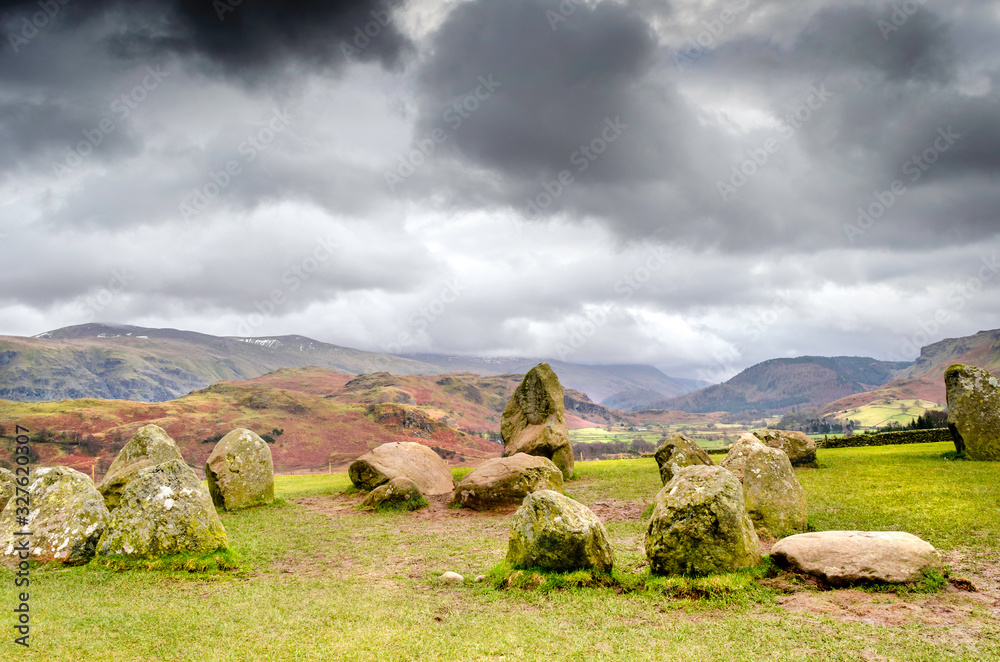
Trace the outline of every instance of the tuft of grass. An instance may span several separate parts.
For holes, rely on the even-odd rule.
[[[242,573],[246,571],[245,564],[236,553],[230,550],[220,550],[206,554],[178,554],[152,559],[138,559],[121,556],[111,556],[95,557],[86,567],[98,570],[110,570],[116,572],[139,571],[170,571],[196,573]]]
[[[384,502],[375,507],[375,512],[383,514],[394,513],[411,512],[426,507],[429,503],[426,498],[421,497],[416,499],[409,499],[405,501],[393,503]]]

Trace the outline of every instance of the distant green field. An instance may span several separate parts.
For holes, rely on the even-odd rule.
[[[746,430],[746,426],[714,424],[712,428],[697,424],[664,424],[631,431],[613,428],[610,432],[604,428],[583,428],[569,431],[570,440],[574,443],[613,442],[628,442],[638,438],[656,446],[665,434],[667,435],[680,431],[705,448],[715,448],[724,446],[727,440],[734,441],[739,434]]]
[[[890,403],[877,403],[853,409],[836,412],[835,417],[839,419],[848,419],[858,421],[863,427],[881,427],[893,422],[905,425],[930,410],[939,408],[938,404],[931,401],[919,399],[908,399],[906,400],[897,400]]]

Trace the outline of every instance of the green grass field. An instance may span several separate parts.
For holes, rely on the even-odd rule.
[[[849,419],[856,421],[866,428],[881,427],[893,422],[905,425],[932,409],[937,409],[941,406],[928,400],[916,399],[895,400],[891,403],[875,403],[857,408],[835,412],[832,416],[841,420]]]
[[[350,484],[345,474],[277,477],[278,504],[222,516],[233,549],[245,564],[242,573],[114,572],[89,567],[34,570],[31,589],[32,647],[27,650],[12,643],[13,575],[0,570],[0,659],[59,661],[200,661],[595,660],[889,660],[906,661],[1000,659],[998,564],[1000,553],[1000,468],[995,464],[943,460],[948,444],[819,450],[820,468],[796,472],[809,497],[811,524],[818,529],[902,529],[920,535],[965,564],[980,585],[981,593],[868,593],[860,590],[818,591],[793,581],[754,583],[752,591],[727,578],[713,579],[722,597],[687,600],[654,592],[618,593],[611,589],[499,590],[471,578],[491,571],[505,556],[509,515],[481,514],[435,506],[415,513],[369,514],[355,510],[361,494],[342,494]],[[578,462],[579,479],[567,483],[566,494],[592,507],[605,523],[615,549],[617,573],[645,574],[642,512],[661,485],[652,459]],[[462,585],[441,584],[439,575],[450,569],[467,577]]]

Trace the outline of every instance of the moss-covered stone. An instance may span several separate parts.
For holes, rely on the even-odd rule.
[[[69,467],[39,468],[33,471],[28,489],[30,505],[26,524],[18,524],[18,504],[16,498],[10,500],[0,515],[0,552],[6,565],[19,561],[15,547],[25,538],[13,535],[21,531],[30,531],[30,558],[40,561],[57,561],[69,564],[85,563],[93,557],[99,539],[105,530],[110,518],[103,499],[88,476]]]
[[[746,514],[742,486],[734,474],[719,466],[697,465],[681,468],[657,495],[645,538],[646,551],[652,573],[659,575],[702,575],[739,570],[758,564],[761,559],[759,542],[750,519]]]
[[[1000,460],[1000,380],[989,372],[974,366],[956,364],[949,367],[944,374],[949,414],[948,423],[957,450],[972,459],[994,461]]]
[[[416,510],[429,504],[415,482],[403,476],[399,476],[373,489],[362,503],[362,507],[377,510],[384,508],[396,509]]]
[[[762,441],[754,435],[749,433],[742,433],[737,440],[729,449],[727,454],[720,464],[735,475],[739,481],[743,482],[745,465],[747,459],[752,452],[766,447]]]
[[[673,433],[656,448],[654,456],[659,468],[662,484],[666,485],[680,468],[687,466],[700,465],[706,465],[711,466],[715,464],[708,454],[693,441],[682,433]]]
[[[140,428],[132,438],[121,450],[98,487],[104,498],[107,507],[111,512],[118,506],[121,493],[127,483],[135,477],[139,471],[173,459],[184,460],[174,440],[161,427],[151,424]]]
[[[511,456],[517,453],[546,457],[554,462],[561,470],[566,481],[574,474],[574,456],[565,420],[564,393],[557,376],[547,363],[541,363],[528,371],[506,405],[501,422],[501,434],[504,441],[504,456]]]
[[[507,557],[508,563],[515,568],[539,568],[550,571],[565,572],[577,570],[596,570],[610,573],[613,565],[613,552],[604,526],[589,508],[555,491],[541,490],[529,494],[512,518]]]
[[[805,493],[795,476],[790,461],[782,450],[760,444],[751,450],[744,465],[743,487],[746,510],[759,536],[774,538],[805,531],[807,527],[807,507]]]
[[[205,468],[209,492],[215,505],[226,510],[232,510],[253,505],[272,502],[274,498],[273,460],[268,444],[251,430],[240,428],[227,433],[217,444],[206,462]]]
[[[5,468],[0,467],[0,511],[2,511],[9,499],[14,496],[16,486],[16,482],[14,474]]]
[[[184,462],[174,459],[139,471],[125,486],[121,493],[119,506],[113,512],[107,528],[98,545],[98,554],[102,556],[123,556],[133,558],[155,558],[176,554],[202,554],[227,549],[227,537],[207,489]]]
[[[446,462],[431,448],[415,442],[391,442],[379,446],[358,458],[349,466],[348,473],[355,487],[364,490],[371,490],[399,476],[404,476],[416,483],[423,494],[432,496],[450,493],[454,488],[454,480]]]
[[[541,490],[550,490],[561,492],[563,488],[563,474],[552,461],[544,457],[518,453],[509,457],[495,458],[487,461],[462,478],[455,490],[452,503],[478,510],[483,510],[520,504],[528,494]]]
[[[801,431],[773,430],[768,429],[753,432],[754,436],[760,439],[765,445],[782,450],[787,456],[793,466],[816,466],[816,444],[813,439]]]

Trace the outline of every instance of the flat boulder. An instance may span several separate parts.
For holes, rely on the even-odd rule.
[[[18,545],[26,538],[14,534],[23,531],[31,531],[29,557],[37,561],[55,561],[71,564],[87,563],[94,555],[97,544],[108,523],[109,514],[102,497],[89,477],[82,473],[65,466],[38,468],[32,472],[32,479],[28,487],[29,513],[19,512],[18,500],[12,497],[0,515],[0,550],[5,564],[13,564],[19,561]],[[18,518],[27,516],[27,523],[19,523]]]
[[[272,456],[269,446],[260,436],[245,428],[238,428],[226,434],[217,444],[206,462],[205,469],[209,492],[215,506],[229,510],[270,502],[274,500],[274,481]]]
[[[799,431],[775,430],[757,430],[753,434],[768,446],[782,450],[788,457],[793,466],[816,466],[816,445],[814,440],[804,433]]]
[[[512,518],[507,557],[508,564],[516,568],[536,568],[559,572],[579,570],[595,570],[607,573],[613,569],[613,552],[604,526],[588,507],[553,490],[541,490],[528,494]]]
[[[121,492],[119,506],[112,512],[109,524],[98,544],[98,554],[102,556],[120,556],[149,559],[176,554],[204,554],[227,548],[227,536],[207,489],[188,466],[184,462],[174,459],[140,470]]]
[[[488,510],[494,508],[520,504],[528,494],[541,490],[550,490],[561,492],[563,488],[563,474],[555,464],[547,458],[519,453],[508,457],[496,458],[488,460],[462,478],[454,492],[452,503],[478,510]]]
[[[748,433],[741,433],[737,440],[729,449],[726,455],[720,464],[735,475],[739,481],[743,482],[744,476],[744,470],[746,461],[752,452],[766,447],[764,443],[758,438],[752,434]]]
[[[565,419],[564,392],[557,376],[547,363],[540,363],[527,372],[505,407],[501,422],[501,435],[504,442],[504,456],[511,456],[520,453],[545,457],[552,460],[561,470],[566,481],[574,474],[574,456]]]
[[[973,366],[956,364],[949,367],[944,374],[948,411],[948,424],[957,450],[972,459],[994,461],[1000,460],[1000,380],[986,370]]]
[[[682,433],[674,433],[661,443],[653,454],[658,466],[662,483],[666,485],[680,468],[695,465],[715,465],[715,463],[702,448]]]
[[[742,487],[734,474],[719,466],[696,465],[681,468],[656,496],[652,515],[646,531],[645,544],[651,572],[657,575],[703,575],[740,570],[760,563],[761,558],[759,541],[745,509]]]
[[[411,510],[416,510],[429,504],[415,482],[403,476],[399,476],[371,491],[362,503],[362,507],[377,510],[381,508],[395,508]]]
[[[106,507],[112,512],[118,505],[121,493],[125,485],[137,475],[140,470],[171,460],[185,461],[174,441],[160,426],[151,424],[140,428],[125,446],[121,450],[98,487],[105,500]]]
[[[431,448],[415,442],[392,442],[381,445],[358,458],[350,465],[348,473],[355,487],[365,490],[371,490],[399,476],[404,476],[416,483],[422,493],[429,496],[451,493],[454,488],[454,481],[447,463]]]
[[[756,533],[761,537],[776,538],[793,533],[805,531],[807,527],[807,505],[804,491],[795,476],[790,460],[780,449],[759,444],[749,452],[745,462],[742,481],[746,510],[754,525]]]
[[[2,511],[9,499],[14,497],[16,490],[16,478],[12,472],[4,468],[0,467],[0,511]]]
[[[798,534],[780,540],[772,547],[770,557],[780,566],[817,577],[834,586],[873,582],[895,584],[920,581],[927,571],[943,572],[941,557],[933,546],[916,536],[904,532],[824,531]]]

